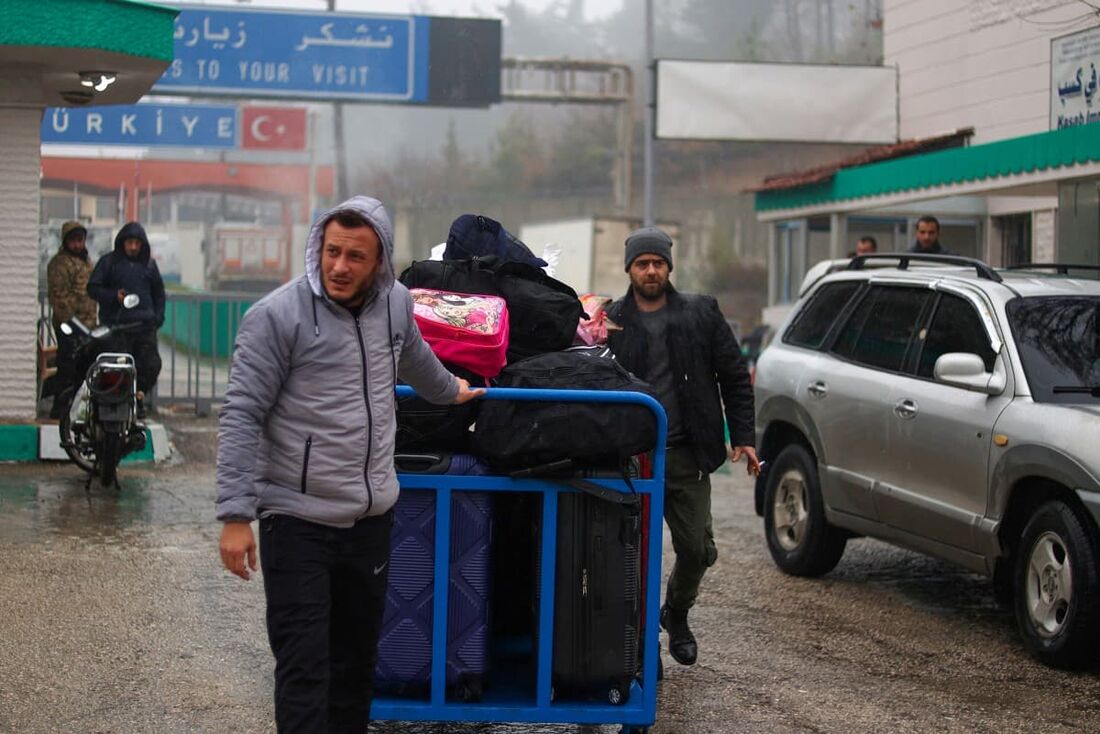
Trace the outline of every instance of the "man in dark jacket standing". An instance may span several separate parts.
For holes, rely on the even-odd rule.
[[[164,285],[155,261],[151,258],[151,249],[144,228],[138,222],[129,222],[122,227],[116,237],[113,251],[100,258],[88,282],[88,294],[99,303],[101,323],[111,326],[137,322],[139,326],[121,333],[119,347],[132,354],[136,362],[138,395],[138,418],[145,418],[144,397],[155,385],[161,369],[161,361],[157,344],[157,331],[164,321],[165,297]],[[130,310],[123,307],[124,296],[135,293],[139,298],[138,305]]]
[[[668,418],[668,450],[666,455],[665,512],[676,556],[660,615],[660,624],[669,634],[669,650],[675,661],[688,666],[697,660],[697,643],[687,624],[688,612],[695,602],[703,575],[718,557],[712,529],[710,475],[727,460],[722,411],[729,426],[732,462],[746,456],[749,474],[758,475],[760,467],[755,451],[753,393],[749,374],[738,344],[713,297],[676,292],[670,283],[672,239],[657,227],[648,227],[632,232],[626,240],[625,262],[631,285],[626,295],[611,305],[606,314],[618,328],[609,327],[608,344],[624,367],[650,383],[658,392]]]

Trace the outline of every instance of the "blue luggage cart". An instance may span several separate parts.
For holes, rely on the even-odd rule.
[[[560,402],[633,403],[648,407],[657,418],[657,444],[653,454],[652,477],[632,481],[634,490],[649,497],[648,558],[642,572],[645,581],[644,616],[646,620],[641,641],[643,672],[632,684],[627,700],[621,704],[552,700],[552,666],[558,503],[559,493],[578,491],[548,478],[515,479],[504,476],[469,476],[430,474],[397,474],[401,489],[423,489],[436,491],[432,660],[430,697],[411,699],[376,696],[372,708],[372,719],[410,721],[531,723],[620,724],[624,733],[644,734],[656,719],[656,702],[665,450],[668,422],[659,401],[641,393],[611,391],[492,388],[480,399]],[[448,698],[446,687],[449,554],[437,550],[450,548],[452,491],[524,492],[541,494],[541,522],[537,619],[539,633],[534,643],[535,677],[532,685],[517,684],[516,680],[489,678],[481,701],[468,702]],[[617,491],[629,492],[626,481],[609,479],[589,479]],[[410,387],[398,386],[399,397],[414,395]]]

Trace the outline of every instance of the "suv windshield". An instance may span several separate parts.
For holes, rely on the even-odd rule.
[[[1006,307],[1011,328],[1016,341],[1033,397],[1038,402],[1069,403],[1093,402],[1097,400],[1087,388],[1100,387],[1100,297],[1067,296],[1045,297],[1014,298]]]

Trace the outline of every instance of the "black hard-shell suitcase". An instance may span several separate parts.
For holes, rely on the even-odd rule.
[[[559,498],[552,677],[555,699],[603,700],[615,704],[625,703],[640,664],[639,646],[641,621],[641,503],[636,501],[619,504],[585,493],[562,493]]]
[[[386,608],[379,643],[375,690],[402,695],[427,695],[430,685],[432,650],[436,493],[429,490],[402,490],[395,508]],[[491,583],[492,500],[489,492],[457,491],[452,493],[449,601],[446,678],[448,695],[463,701],[480,699],[487,663],[489,610],[488,606]],[[486,466],[470,455],[426,454],[397,454],[394,459],[398,472],[468,475],[486,474]]]

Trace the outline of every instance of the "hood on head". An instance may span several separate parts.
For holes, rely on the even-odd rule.
[[[338,212],[351,211],[361,215],[372,227],[379,238],[383,251],[382,262],[372,287],[375,292],[383,292],[391,288],[395,279],[392,260],[393,254],[393,233],[391,221],[382,203],[376,199],[359,195],[351,198],[327,211],[314,222],[308,235],[305,253],[305,269],[307,278],[314,295],[328,299],[323,288],[321,274],[321,251],[324,227]]]
[[[129,222],[123,226],[115,237],[114,246],[114,252],[121,254],[125,257],[124,244],[125,240],[133,237],[139,239],[142,243],[142,248],[138,259],[143,263],[148,264],[151,256],[151,250],[146,232],[141,224],[137,222]]]

